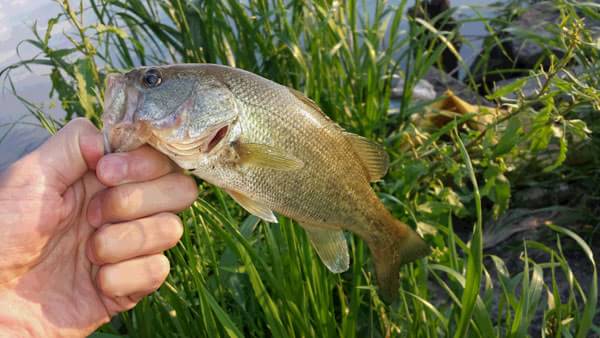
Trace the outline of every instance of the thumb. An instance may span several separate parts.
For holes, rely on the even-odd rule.
[[[71,121],[52,137],[36,150],[39,156],[40,170],[54,179],[56,183],[63,186],[65,189],[79,179],[89,170],[95,169],[97,163],[104,153],[102,136],[98,129],[88,120],[83,118],[78,118]]]

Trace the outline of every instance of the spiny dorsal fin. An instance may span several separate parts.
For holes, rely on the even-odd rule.
[[[343,128],[329,118],[320,108],[316,103],[302,93],[292,88],[288,88],[295,97],[312,109],[315,113],[324,118],[328,123],[341,130],[352,145],[355,151],[361,159],[368,172],[370,182],[381,180],[387,171],[389,163],[389,159],[387,154],[384,150],[382,146],[375,143],[363,137],[343,131]]]
[[[240,205],[247,211],[252,214],[268,222],[273,223],[277,223],[277,220],[271,209],[262,204],[251,199],[241,193],[234,191],[230,190],[226,190],[229,195]]]
[[[333,121],[329,116],[325,114],[322,110],[313,100],[309,98],[301,92],[292,88],[287,87],[290,91],[296,98],[309,107],[312,108],[313,115],[317,116],[322,117],[327,124],[332,126],[338,129],[343,130],[343,128]]]
[[[349,256],[347,243],[343,231],[339,229],[324,228],[310,225],[303,223],[302,226],[305,230],[307,235],[322,261],[331,272],[336,273],[340,273],[346,271],[349,266]]]
[[[281,150],[271,146],[262,144],[246,143],[240,143],[235,147],[240,157],[240,164],[249,165],[278,170],[296,170],[302,168],[304,164],[303,162],[292,155],[288,154]]]
[[[352,133],[344,132],[344,135],[351,144],[354,150],[361,160],[368,172],[369,180],[372,182],[380,180],[386,173],[389,165],[389,158],[382,146],[363,137]]]
[[[294,96],[305,104],[324,115],[324,116],[328,118],[321,110],[321,109],[316,103],[301,92],[295,89],[287,87]]]

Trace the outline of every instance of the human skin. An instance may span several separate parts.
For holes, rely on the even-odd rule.
[[[0,337],[80,337],[88,335],[117,313],[131,309],[145,296],[155,291],[165,280],[169,271],[169,262],[162,252],[176,245],[183,231],[181,221],[174,213],[187,207],[196,199],[197,187],[192,178],[185,175],[166,157],[148,147],[143,147],[128,153],[103,155],[103,145],[101,133],[88,120],[76,119],[68,124],[39,148],[15,163],[0,174]]]

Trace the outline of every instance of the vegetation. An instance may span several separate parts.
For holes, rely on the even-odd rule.
[[[471,112],[437,124],[421,124],[414,118],[433,103],[411,101],[412,88],[436,63],[444,49],[453,51],[456,32],[438,31],[429,21],[406,17],[407,0],[389,4],[385,1],[277,0],[239,1],[129,0],[90,0],[84,4],[65,0],[56,2],[63,12],[48,22],[46,30],[33,26],[33,38],[22,42],[39,48],[39,55],[1,71],[10,86],[19,91],[10,79],[10,69],[36,64],[49,66],[52,91],[70,118],[83,115],[100,125],[106,73],[144,65],[180,62],[211,62],[242,68],[303,91],[346,129],[383,143],[391,157],[390,173],[374,188],[397,217],[419,230],[434,250],[429,257],[407,265],[402,269],[400,298],[394,304],[384,304],[378,296],[368,248],[350,233],[351,269],[339,275],[330,274],[320,262],[301,228],[282,216],[277,224],[267,224],[246,213],[220,190],[202,182],[199,200],[181,215],[187,228],[180,244],[168,253],[173,266],[169,279],[160,290],[101,329],[97,336],[184,336],[367,337],[399,336],[418,337],[502,337],[543,336],[587,337],[600,334],[597,267],[592,248],[598,245],[600,182],[600,124],[597,115],[600,108],[600,46],[584,23],[600,19],[598,5],[557,0],[561,20],[554,37],[539,41],[547,52],[531,69],[519,70],[525,79],[538,79],[541,89],[532,96],[522,93],[527,80],[518,80],[496,90],[482,85],[458,54],[466,83],[502,110],[494,116]],[[562,184],[579,189],[577,203],[550,202],[543,209],[573,216],[562,223],[551,218],[530,233],[544,234],[510,244],[502,243],[514,225],[500,222],[514,208],[527,208],[515,195],[530,188],[551,189]],[[486,45],[510,39],[504,32],[518,9],[514,3],[495,19],[477,18],[490,30]],[[401,74],[405,79],[400,111],[389,115],[392,74]],[[21,99],[51,132],[65,122],[48,119],[37,106]],[[67,48],[54,48],[57,37],[66,37],[72,45]],[[486,74],[508,74],[513,69],[485,69]],[[484,65],[493,55],[484,51],[478,61]],[[66,31],[56,30],[56,23],[67,21]],[[574,65],[583,68],[576,76],[570,71]],[[574,260],[586,268],[576,272]],[[447,14],[435,19],[447,20]]]

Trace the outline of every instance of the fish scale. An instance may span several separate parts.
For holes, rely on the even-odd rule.
[[[394,218],[385,208],[369,184],[385,175],[388,163],[387,155],[381,147],[362,137],[346,132],[321,112],[320,108],[301,93],[246,71],[224,66],[203,64],[186,64],[134,69],[125,75],[110,75],[107,89],[105,111],[103,116],[105,136],[114,150],[126,151],[147,142],[198,177],[224,189],[245,209],[269,222],[276,222],[273,211],[298,221],[304,229],[322,261],[333,273],[348,269],[349,255],[343,229],[354,232],[366,242],[373,255],[377,277],[383,296],[390,301],[397,294],[400,265],[426,255],[429,251],[427,245],[410,227]],[[161,79],[158,85],[145,83],[145,75],[150,72]]]
[[[239,101],[243,103],[242,115],[248,118],[242,119],[242,129],[251,131],[243,136],[251,143],[277,143],[294,155],[306,153],[306,149],[311,149],[310,153],[305,154],[305,169],[299,174],[291,173],[273,181],[273,173],[268,170],[250,170],[243,175],[248,180],[233,188],[240,189],[257,184],[263,188],[263,183],[273,182],[264,186],[260,199],[266,200],[272,209],[300,220],[307,219],[324,223],[348,223],[347,216],[357,210],[358,203],[351,201],[333,208],[326,202],[336,198],[335,193],[341,190],[347,197],[359,196],[363,199],[371,197],[372,193],[357,157],[342,140],[314,136],[323,129],[330,130],[332,126],[315,124],[302,118],[308,107],[299,106],[296,98],[291,94],[287,88],[273,83],[266,83],[265,87],[254,91],[248,81],[233,81],[230,85]],[[345,185],[339,179],[339,170],[354,178],[353,185]],[[346,165],[336,171],[328,170],[328,161]],[[300,183],[316,179],[319,181],[309,187]],[[253,93],[266,91],[271,94],[260,97]],[[357,192],[353,187],[367,187]],[[327,119],[321,119],[325,123],[331,123]],[[332,183],[337,183],[332,190]],[[297,192],[291,196],[289,192]],[[296,141],[302,139],[302,144]],[[327,136],[325,132],[320,136]],[[337,149],[333,153],[330,149]]]

